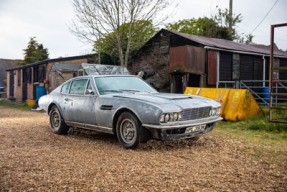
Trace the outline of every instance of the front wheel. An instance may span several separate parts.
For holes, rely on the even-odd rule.
[[[116,131],[117,137],[122,146],[126,148],[127,149],[134,149],[139,145],[142,135],[143,137],[141,124],[139,121],[134,115],[129,112],[124,112],[119,116],[116,127]]]
[[[64,120],[61,115],[57,107],[55,106],[53,106],[49,114],[50,126],[52,132],[58,134],[67,134],[69,127],[65,124]]]

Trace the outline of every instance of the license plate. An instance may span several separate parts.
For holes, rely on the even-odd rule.
[[[199,126],[194,126],[186,128],[185,133],[189,133],[203,131],[205,130],[206,125],[197,125]]]

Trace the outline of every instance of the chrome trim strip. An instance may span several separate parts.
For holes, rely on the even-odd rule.
[[[146,124],[142,124],[143,127],[155,129],[166,129],[164,130],[179,128],[184,128],[194,126],[205,124],[214,123],[223,119],[224,118],[219,117],[218,118],[211,120],[202,121],[198,121],[193,123],[181,124],[173,125],[167,126],[169,125],[162,125]]]
[[[65,121],[65,123],[69,126],[73,126],[85,129],[92,130],[96,131],[101,132],[112,134],[114,134],[114,133],[112,128],[99,126],[88,124],[81,123],[68,121]]]

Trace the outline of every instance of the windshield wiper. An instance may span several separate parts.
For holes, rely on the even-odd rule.
[[[119,89],[119,91],[123,91],[132,92],[141,92],[141,91],[133,89]]]
[[[120,90],[115,90],[111,89],[107,89],[105,90],[100,90],[100,92],[123,92]]]

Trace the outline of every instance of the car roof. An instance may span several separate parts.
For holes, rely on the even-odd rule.
[[[135,75],[83,75],[85,76],[80,76],[69,79],[71,80],[84,78],[91,77],[93,78],[94,77],[139,77]]]
[[[86,76],[99,77],[138,77],[135,75],[88,75]]]

